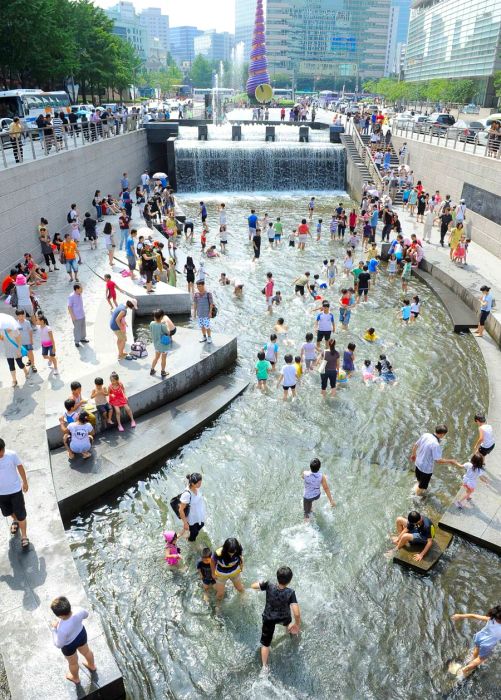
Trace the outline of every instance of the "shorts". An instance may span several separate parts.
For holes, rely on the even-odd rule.
[[[103,404],[96,405],[96,408],[99,413],[99,414],[104,415],[109,411],[112,409],[111,405],[107,402]]]
[[[198,324],[199,328],[203,328],[210,329],[210,318],[206,317],[199,317],[198,320]]]
[[[146,281],[147,283],[151,283],[153,278],[153,270],[149,269],[145,270],[143,270],[143,273],[146,279]]]
[[[358,291],[358,295],[361,296],[362,294],[367,297],[368,295],[368,288],[364,288],[360,289],[359,287]]]
[[[18,368],[23,369],[24,368],[24,364],[21,357],[16,357],[18,358],[6,358],[8,363],[9,369],[12,372],[16,371],[15,370],[15,365],[17,362]]]
[[[128,266],[130,271],[132,271],[136,269],[136,258],[131,256],[127,256]]]
[[[425,490],[427,489],[433,473],[423,473],[416,465],[415,470],[415,475],[418,482],[419,489]]]
[[[337,370],[328,370],[320,375],[321,381],[321,387],[322,391],[326,391],[328,382],[330,384],[330,388],[333,389],[336,387],[337,375]]]
[[[296,384],[292,385],[288,385],[288,386],[283,385],[283,388],[284,392],[288,392],[289,389],[294,390],[296,388]]]
[[[78,272],[78,266],[76,258],[71,260],[66,260],[66,270],[69,274],[72,271],[76,273]]]
[[[87,233],[87,238],[92,241],[93,240],[97,240],[97,235],[96,231],[92,231]]]
[[[54,358],[56,353],[55,352],[54,347],[55,346],[52,345],[48,346],[42,346],[41,351],[42,349],[42,356],[45,357],[49,356]]]
[[[256,233],[256,229],[254,228],[250,228],[249,226],[248,233],[249,231],[249,236],[250,238],[254,237]]]
[[[341,308],[340,311],[339,319],[340,323],[344,325],[348,325],[351,317],[351,310],[345,308]]]
[[[126,332],[122,330],[113,330],[113,331],[116,336],[118,340],[126,341]]]
[[[482,310],[480,313],[479,325],[482,326],[484,326],[487,319],[490,313],[490,311],[488,311]]]
[[[189,231],[187,230],[190,230],[192,234],[194,230],[194,226],[193,223],[189,222],[186,222],[184,225],[184,232],[185,234]]]
[[[412,544],[423,544],[423,545],[427,544],[427,538],[423,537],[421,534],[417,533],[412,533]]]
[[[24,496],[22,490],[11,494],[4,495],[0,495],[0,511],[4,517],[15,515],[18,521],[24,521],[26,518],[26,510]]]
[[[411,315],[413,318],[417,318],[418,317],[420,312],[417,312],[411,311]]]
[[[317,331],[317,343],[319,343],[323,340],[324,340],[328,341],[331,337],[332,331],[324,331],[321,330]]]
[[[195,541],[198,536],[199,532],[201,531],[204,526],[204,525],[203,521],[202,523],[198,523],[190,524],[189,527],[189,533],[188,541],[193,542]]]
[[[314,364],[315,363],[315,359],[305,359],[305,363],[306,369],[310,369]]]
[[[281,234],[275,234],[274,239],[276,241],[280,241],[281,239]],[[293,240],[292,243],[294,243]]]
[[[274,242],[275,238],[275,237],[270,238],[269,236],[268,239],[268,240],[270,244]]]
[[[290,617],[276,620],[267,620],[263,618],[262,625],[261,639],[260,641],[262,646],[266,647],[270,647],[274,634],[276,625],[280,625],[287,626],[293,621]]]
[[[266,303],[267,307],[271,307],[273,302],[273,296],[269,297],[266,297]]]
[[[108,244],[107,243],[106,248],[108,251],[112,251],[115,247],[116,246],[112,244]]]
[[[295,241],[293,240],[289,240],[289,247],[295,247]]]
[[[479,632],[474,635],[473,640],[474,645],[478,647],[479,651],[479,657],[484,659],[490,656],[493,652],[495,648],[495,645],[491,646],[482,645],[479,640],[479,636],[482,632]]]
[[[31,344],[24,343],[23,346],[27,351],[32,351],[33,349],[33,345]]]
[[[75,639],[71,642],[61,648],[63,655],[67,657],[72,656],[77,652],[77,649],[87,644],[87,633],[85,627],[82,627],[82,629]]]
[[[304,296],[304,289],[305,289],[303,285],[296,285],[295,288],[295,293],[299,292],[301,296]]]
[[[312,510],[312,506],[314,501],[318,500],[320,497],[320,492],[318,495],[312,498],[303,498],[303,508],[305,517],[309,516]]]
[[[481,446],[478,448],[478,452],[482,455],[485,456],[491,453],[496,445],[494,444],[487,448]]]
[[[211,586],[215,584],[216,583],[215,579],[211,578],[209,579],[202,579],[202,583],[206,586]]]

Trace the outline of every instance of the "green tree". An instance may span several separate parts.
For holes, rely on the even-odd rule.
[[[493,77],[493,81],[495,90],[495,93],[498,98],[501,98],[501,70],[495,72]]]
[[[212,87],[212,80],[213,70],[211,62],[209,61],[199,54],[193,61],[189,75],[194,87],[201,88],[208,88]]]
[[[288,73],[284,72],[275,72],[271,77],[271,83],[273,87],[280,88],[292,88],[292,77]]]
[[[475,84],[473,80],[466,79],[450,80],[446,92],[446,98],[447,102],[464,105],[469,103],[472,99],[475,93]]]

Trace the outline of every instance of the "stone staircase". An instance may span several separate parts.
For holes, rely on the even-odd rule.
[[[390,167],[397,172],[400,164],[398,155],[395,150],[391,142],[387,145],[389,145],[391,150],[391,154]],[[393,204],[400,206],[402,206],[403,202],[402,192],[399,188],[395,200]],[[366,134],[360,134],[363,144],[370,148],[370,135]],[[384,149],[386,150],[387,146],[385,143]]]
[[[363,181],[368,182],[372,180],[370,173],[358,152],[352,136],[345,133],[341,135],[341,139],[347,151],[347,156],[357,167],[360,172]]]

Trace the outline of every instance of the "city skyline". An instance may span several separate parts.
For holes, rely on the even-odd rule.
[[[234,0],[217,0],[217,3],[210,5],[204,0],[188,0],[181,4],[159,0],[132,0],[138,14],[148,8],[160,8],[163,14],[169,16],[169,23],[171,27],[189,25],[203,30],[214,29],[220,32],[234,32]],[[94,4],[106,10],[118,4],[118,0],[94,0]]]

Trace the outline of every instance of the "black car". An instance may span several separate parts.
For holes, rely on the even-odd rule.
[[[434,113],[430,115],[429,120],[425,126],[426,132],[434,135],[443,136],[447,132],[448,128],[455,124],[455,120],[453,116],[447,113]]]

